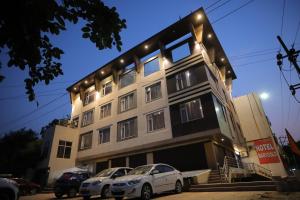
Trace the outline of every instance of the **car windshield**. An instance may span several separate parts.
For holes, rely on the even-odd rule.
[[[129,175],[141,175],[145,174],[150,171],[153,166],[151,165],[147,165],[143,166],[140,166],[134,169],[127,174]]]
[[[111,175],[115,170],[116,169],[106,169],[102,171],[97,174],[96,177],[107,177]]]

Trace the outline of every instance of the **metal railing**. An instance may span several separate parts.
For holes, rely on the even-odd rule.
[[[272,171],[259,165],[255,163],[244,163],[248,172],[252,174],[257,174],[271,179],[272,177]]]

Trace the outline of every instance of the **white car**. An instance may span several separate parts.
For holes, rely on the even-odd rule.
[[[17,200],[19,197],[19,191],[17,185],[18,184],[14,181],[6,178],[0,178],[0,199],[3,200]]]
[[[112,196],[116,199],[121,199],[125,197],[130,198],[141,198],[142,200],[146,200],[150,199],[153,194],[155,194],[173,190],[177,193],[181,193],[183,185],[183,178],[181,172],[170,166],[165,164],[152,164],[140,166],[130,171],[128,175],[115,179],[112,184],[111,188],[111,192]]]
[[[132,168],[122,167],[118,167],[120,168],[112,168],[106,169],[102,171],[93,177],[86,180],[82,182],[79,191],[81,195],[82,195],[84,199],[88,199],[92,196],[96,196],[100,195],[102,199],[103,198],[107,198],[109,196],[109,192],[110,186],[113,180],[118,177],[126,175],[128,172],[132,170]]]

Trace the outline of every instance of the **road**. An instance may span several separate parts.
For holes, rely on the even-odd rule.
[[[261,191],[257,192],[253,191],[255,192],[186,192],[179,194],[165,194],[157,196],[156,196],[152,199],[159,200],[269,200],[273,199],[280,200],[300,200],[300,192],[287,193],[271,192],[267,192]],[[54,200],[56,199],[53,193],[48,193],[46,194],[39,194],[31,196],[26,196],[20,197],[20,200]],[[82,197],[78,197],[74,198],[64,198],[62,199],[73,200],[82,200]],[[97,200],[101,198],[91,198]]]

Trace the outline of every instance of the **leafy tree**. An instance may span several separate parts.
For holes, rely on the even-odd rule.
[[[27,169],[35,167],[37,163],[41,157],[41,145],[42,143],[37,136],[37,133],[30,129],[21,128],[22,129],[9,133],[0,138],[0,173],[10,173],[16,176],[21,176],[25,175]]]
[[[63,74],[59,60],[64,52],[59,48],[54,46],[48,36],[51,35],[59,35],[61,31],[66,30],[65,21],[75,24],[80,20],[86,23],[82,28],[82,37],[90,40],[100,50],[107,48],[112,48],[114,45],[120,52],[122,44],[120,34],[122,29],[126,28],[126,21],[120,18],[115,7],[110,8],[106,6],[99,0],[13,0],[8,1],[1,1],[0,6],[0,54],[8,53],[9,57],[7,64],[8,67],[16,67],[28,71],[28,75],[24,81],[29,101],[35,100],[34,86],[42,81],[48,84],[56,77]],[[0,75],[0,83],[5,77]]]

